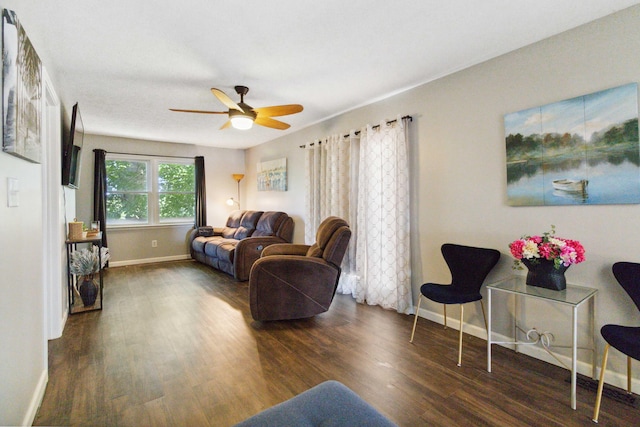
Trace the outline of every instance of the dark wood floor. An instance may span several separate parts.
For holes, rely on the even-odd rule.
[[[579,387],[577,411],[569,406],[570,385],[567,371],[497,346],[493,354],[493,373],[486,372],[486,341],[466,335],[462,367],[456,367],[457,331],[420,318],[414,344],[408,342],[414,317],[355,303],[350,297],[339,294],[328,312],[309,320],[261,324],[252,320],[248,306],[248,286],[193,261],[113,268],[105,274],[104,310],[70,316],[62,337],[49,343],[49,382],[35,425],[142,426],[229,426],[331,378],[342,382],[400,426],[589,426],[596,393]],[[604,397],[599,425],[640,426],[640,410]]]

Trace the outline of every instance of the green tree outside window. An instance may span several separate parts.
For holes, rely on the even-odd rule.
[[[160,222],[183,220],[189,220],[195,218],[195,166],[191,164],[161,163],[158,167],[159,214]]]
[[[193,163],[179,163],[155,159],[143,160],[115,159],[107,159],[106,163],[107,175],[107,224],[112,225],[134,225],[164,223],[183,223],[193,221],[195,217],[195,167]]]

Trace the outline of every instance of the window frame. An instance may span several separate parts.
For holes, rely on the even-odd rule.
[[[142,162],[147,164],[147,186],[146,191],[125,191],[111,192],[107,191],[107,194],[147,194],[147,223],[130,223],[114,224],[107,221],[106,225],[107,229],[128,229],[139,228],[160,227],[183,226],[188,225],[192,226],[195,222],[195,199],[194,200],[194,216],[188,220],[160,221],[160,207],[159,203],[161,194],[189,194],[185,192],[169,191],[159,191],[159,164],[171,164],[194,165],[194,179],[195,177],[195,159],[170,157],[107,153],[105,161],[119,161]],[[195,198],[196,189],[194,184],[193,194]]]

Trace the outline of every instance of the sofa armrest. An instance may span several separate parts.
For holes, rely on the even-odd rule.
[[[262,257],[278,255],[298,255],[303,256],[307,253],[310,246],[308,245],[298,244],[283,243],[279,244],[274,244],[267,247],[262,251]]]
[[[223,228],[217,227],[196,227],[191,231],[191,235],[189,237],[191,243],[195,238],[201,236],[199,235],[203,235],[207,237],[212,236],[218,236],[222,235]],[[209,234],[205,234],[202,230],[206,230],[209,229]]]
[[[273,244],[284,243],[283,239],[273,236],[265,236],[263,237],[249,237],[239,241],[235,249],[235,253],[233,262],[234,268],[234,277],[240,281],[245,281],[249,279],[250,270],[255,261],[259,259],[264,248]]]
[[[193,243],[194,239],[199,236],[198,230],[199,229],[195,228],[189,232],[188,240],[187,238],[188,244],[189,252],[192,258],[194,258]]]

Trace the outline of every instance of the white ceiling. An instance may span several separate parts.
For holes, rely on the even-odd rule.
[[[635,4],[640,0],[327,0],[225,1],[205,0],[57,0],[0,0],[0,5],[15,11],[54,81],[68,111],[78,100],[87,133],[232,148],[249,148],[350,110],[362,106],[532,43]],[[292,126],[287,132],[255,126],[250,131],[218,130],[227,117],[169,112],[169,108],[197,109],[223,111],[227,109],[210,93],[211,86],[224,90],[233,100],[240,101],[232,87],[241,84],[251,88],[244,101],[254,107],[294,103],[303,104],[304,112],[280,118]]]

